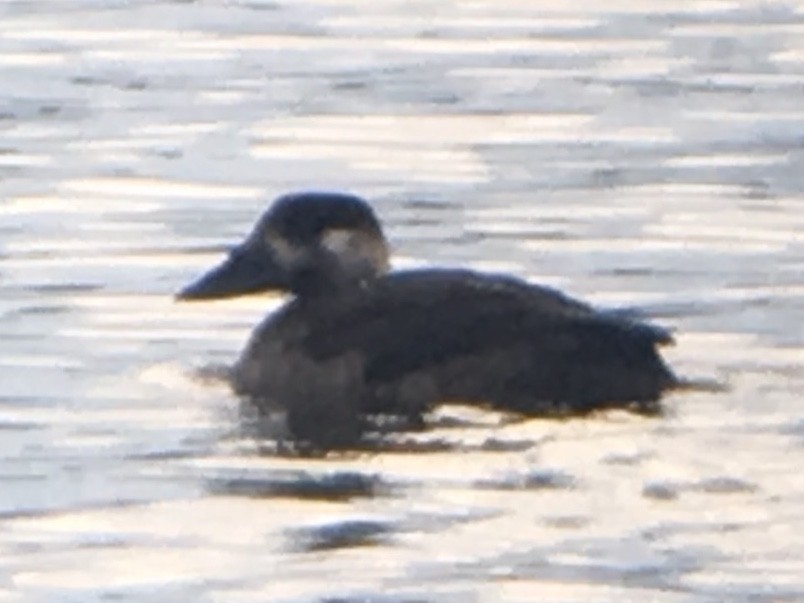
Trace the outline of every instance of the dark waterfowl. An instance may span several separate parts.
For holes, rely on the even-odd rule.
[[[270,290],[288,291],[294,297],[257,327],[231,374],[234,389],[260,406],[280,405],[287,410],[289,426],[295,436],[325,447],[352,444],[360,435],[364,417],[373,414],[396,414],[416,419],[439,402],[460,401],[537,416],[584,414],[592,410],[617,407],[655,413],[662,393],[681,384],[658,354],[657,347],[673,341],[667,330],[616,313],[600,311],[550,288],[530,284],[512,277],[463,270],[429,269],[388,272],[388,246],[371,207],[356,195],[330,193],[300,193],[281,196],[259,221],[247,239],[219,266],[177,294],[181,300],[217,299]]]

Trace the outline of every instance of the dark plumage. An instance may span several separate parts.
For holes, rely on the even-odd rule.
[[[262,406],[278,404],[287,410],[289,425],[295,436],[323,447],[349,445],[359,438],[366,414],[393,414],[416,418],[440,402],[474,403],[536,416],[583,414],[596,409],[618,407],[654,412],[662,392],[681,384],[658,355],[657,346],[673,341],[667,330],[613,313],[602,312],[552,289],[531,284],[512,277],[461,270],[422,269],[387,273],[388,248],[373,210],[357,196],[330,193],[301,193],[279,197],[248,237],[224,263],[181,292],[179,299],[211,299],[273,289],[291,292],[295,296],[256,329],[231,374],[235,391]]]

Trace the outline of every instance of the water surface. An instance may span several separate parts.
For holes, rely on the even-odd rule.
[[[804,599],[804,416],[801,393],[804,383],[804,12],[799,2],[611,2],[603,5],[535,2],[355,2],[38,0],[3,2],[0,11],[0,353],[0,601],[523,601],[790,602]],[[669,397],[670,416],[659,421],[614,413],[582,421],[503,421],[497,415],[463,413],[463,428],[435,416],[432,429],[397,448],[314,460],[277,456],[273,445],[252,438],[238,402],[225,388],[197,379],[197,368],[233,360],[253,326],[279,300],[266,297],[211,304],[175,305],[171,296],[246,231],[271,198],[291,188],[345,188],[370,198],[388,227],[399,265],[432,263],[502,270],[559,287],[600,304],[637,306],[678,331],[678,344],[667,355],[681,374],[722,378],[730,392]]]

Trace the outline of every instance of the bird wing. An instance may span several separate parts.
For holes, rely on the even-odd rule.
[[[321,359],[337,355],[347,350],[360,351],[366,359],[365,378],[371,382],[385,382],[421,369],[440,365],[451,360],[541,338],[543,344],[555,347],[556,351],[584,344],[583,338],[572,336],[586,325],[629,332],[652,345],[664,342],[669,336],[665,331],[644,323],[627,320],[617,315],[602,313],[551,288],[533,285],[512,277],[482,274],[461,270],[423,270],[394,273],[373,283],[358,294],[339,300],[339,311],[326,313],[309,333],[304,344],[311,356]]]

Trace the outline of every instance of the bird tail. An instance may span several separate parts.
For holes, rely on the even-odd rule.
[[[726,392],[730,390],[729,384],[710,378],[677,378],[669,389],[677,391],[690,391],[697,392],[720,393]]]

